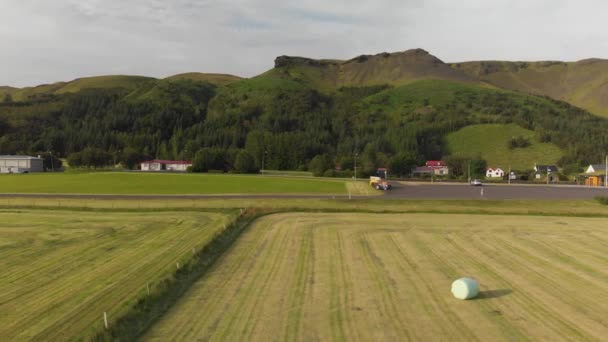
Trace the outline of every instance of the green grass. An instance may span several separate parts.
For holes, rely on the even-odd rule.
[[[93,194],[246,194],[250,193],[257,194],[271,193],[280,194],[296,193],[307,194],[346,194],[345,182],[340,180],[325,180],[288,177],[232,175],[192,174],[168,174],[103,172],[93,173],[63,173],[51,174],[47,173],[16,175],[0,175],[0,193],[70,193]]]
[[[147,294],[148,283],[151,295],[163,287],[176,271],[176,262],[185,266],[194,254],[202,249],[234,219],[235,214],[188,212],[103,212],[24,210],[2,210],[0,226],[0,268],[4,274],[0,278],[0,341],[87,339],[103,329],[103,313],[107,312],[110,325],[123,315],[129,312],[132,305]]]
[[[473,157],[479,154],[488,162],[488,167],[499,167],[508,172],[509,166],[513,169],[520,170],[529,170],[533,168],[535,164],[554,164],[561,158],[562,154],[561,150],[553,144],[549,143],[539,143],[533,131],[524,129],[514,124],[503,125],[496,124],[471,125],[447,136],[447,144],[451,155]],[[521,136],[530,139],[531,145],[525,148],[508,149],[508,144],[511,138]]]
[[[121,75],[109,75],[107,76],[101,76],[80,78],[69,82],[60,82],[32,87],[18,88],[14,88],[3,91],[0,88],[0,96],[4,93],[8,93],[12,95],[14,101],[24,101],[30,97],[48,94],[55,94],[74,93],[85,89],[112,88],[123,88],[133,90],[147,83],[153,82],[155,79],[150,77]]]
[[[400,119],[401,115],[410,114],[415,112],[424,115],[433,112],[435,107],[440,107],[462,101],[461,97],[463,93],[478,96],[494,93],[498,91],[486,86],[470,84],[445,80],[431,79],[425,79],[388,89],[363,99],[363,103],[368,107],[370,111],[376,111],[383,112],[396,119]],[[499,91],[504,94],[508,94],[512,100],[520,101],[522,96],[507,92]],[[474,117],[481,114],[472,109],[466,108],[465,111],[468,115]]]
[[[608,69],[608,60],[589,60],[580,62],[509,62],[499,61],[469,62],[452,64],[453,67],[459,69],[481,81],[486,82],[500,88],[535,94],[547,95],[555,99],[566,101],[574,105],[585,109],[599,116],[608,117],[608,104],[606,83],[608,79],[605,74]]]
[[[64,93],[74,93],[84,89],[99,88],[116,88],[135,89],[145,83],[152,82],[156,79],[153,78],[140,76],[114,75],[102,76],[82,78],[69,82],[58,90],[55,92],[59,94]]]
[[[211,83],[220,86],[224,86],[243,79],[237,76],[226,74],[204,73],[190,72],[192,73],[186,73],[175,75],[165,78],[167,80],[182,80],[203,81]]]

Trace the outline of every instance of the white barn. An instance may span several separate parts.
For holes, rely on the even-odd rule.
[[[486,178],[503,178],[505,174],[505,172],[500,168],[488,168],[486,171]]]
[[[40,172],[44,171],[43,163],[43,159],[39,157],[35,157],[19,155],[2,155],[0,158],[0,173],[19,173]]]
[[[192,166],[192,161],[183,161],[161,160],[152,160],[150,161],[146,161],[141,163],[141,170],[144,171],[187,171],[187,167]]]

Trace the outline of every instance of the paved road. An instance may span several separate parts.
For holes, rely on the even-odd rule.
[[[472,186],[465,184],[405,184],[394,184],[394,189],[385,196],[389,198],[430,199],[561,199],[565,200],[572,199],[592,199],[597,196],[608,196],[608,189],[604,188],[590,188],[579,186],[509,185],[494,185]]]
[[[465,184],[428,184],[406,183],[393,183],[393,190],[386,192],[384,196],[371,198],[383,199],[461,199],[466,200],[499,199],[592,199],[597,196],[608,196],[608,188],[591,188],[576,186],[513,185],[487,185],[476,187]],[[257,199],[345,199],[349,196],[291,194],[225,194],[203,195],[129,195],[97,194],[0,194],[0,198],[54,198],[99,199],[133,199],[137,200],[154,199]],[[353,199],[369,198],[365,196],[352,196]]]

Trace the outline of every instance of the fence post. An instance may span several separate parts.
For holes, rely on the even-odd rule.
[[[108,325],[107,314],[104,310],[103,319],[104,317],[104,323],[105,329],[108,329]]]

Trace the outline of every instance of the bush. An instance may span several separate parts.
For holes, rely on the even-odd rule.
[[[329,169],[327,170],[323,173],[323,177],[336,177],[336,171],[333,169]]]
[[[100,168],[112,165],[112,155],[99,148],[88,147],[79,152],[73,153],[68,156],[68,162],[71,167],[85,167]]]
[[[325,155],[318,155],[313,158],[309,164],[309,169],[313,174],[314,176],[318,177],[323,176],[326,171],[331,169],[332,170],[335,168],[331,159],[328,155],[324,154]]]
[[[238,173],[254,173],[259,172],[255,164],[255,160],[251,154],[244,150],[240,150],[237,154],[234,167]]]
[[[508,144],[509,149],[522,148],[528,147],[532,143],[530,143],[529,139],[522,136],[515,137],[513,137],[509,142],[509,146]]]

